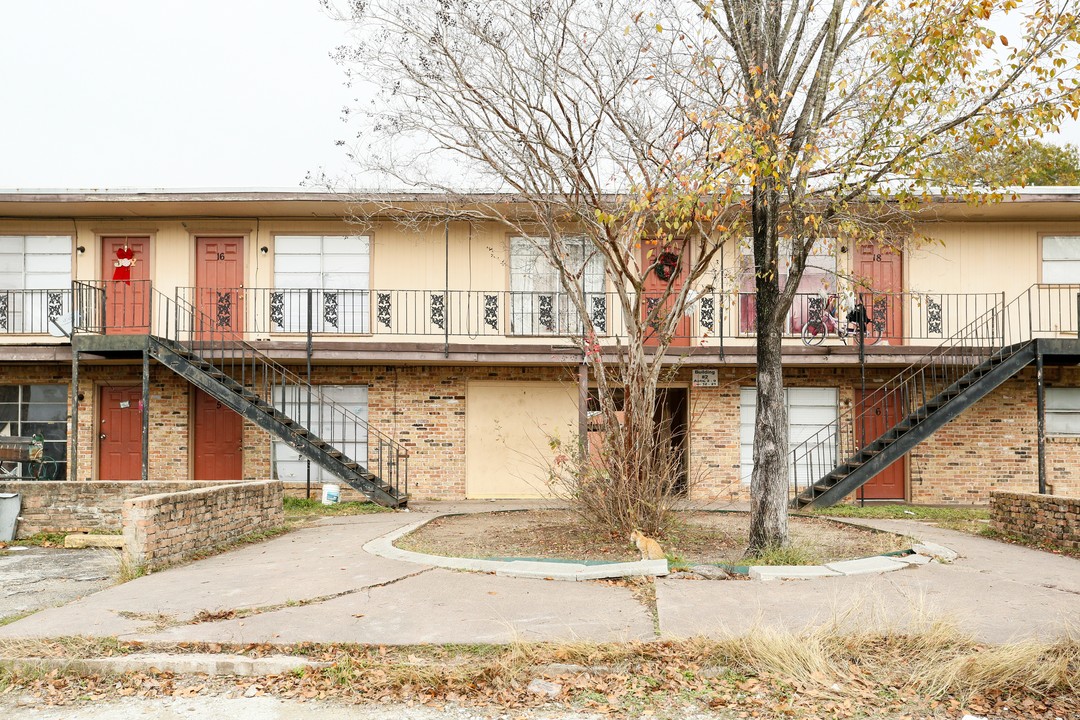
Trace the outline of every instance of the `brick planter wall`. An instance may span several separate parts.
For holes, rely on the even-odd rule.
[[[189,558],[195,553],[230,541],[247,534],[277,527],[284,523],[282,482],[277,481],[219,485],[180,492],[150,495],[126,500],[123,504],[123,520],[125,547],[134,562],[158,567]]]
[[[16,531],[16,538],[25,538],[42,531],[100,531],[119,530],[122,525],[122,505],[125,500],[142,495],[177,492],[222,484],[211,482],[74,482],[53,482],[13,481],[0,483],[0,493],[20,493],[22,507]]]
[[[1022,493],[991,492],[991,528],[997,531],[1062,548],[1080,549],[1080,498]]]

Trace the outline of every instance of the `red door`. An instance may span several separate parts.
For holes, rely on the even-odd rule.
[[[899,421],[903,409],[897,405],[895,392],[883,397],[880,392],[868,391],[864,398],[857,389],[855,394],[859,400],[856,410],[856,425],[854,430],[860,439],[859,445],[863,446],[871,443]],[[869,480],[856,494],[857,498],[871,500],[896,500],[901,501],[905,499],[905,468],[904,459],[900,458]],[[869,412],[863,412],[864,401]]]
[[[688,263],[685,254],[689,249],[680,248],[675,242],[665,246],[643,243],[642,250],[642,267],[657,264],[644,278],[644,304],[641,317],[645,318],[659,304],[664,308],[669,308],[674,305],[674,296],[665,297],[665,292],[670,286],[672,295],[676,294],[683,286],[688,269]],[[691,340],[691,328],[690,317],[684,314],[677,322],[670,345],[674,347],[689,347]],[[654,330],[645,332],[645,344],[649,346],[658,345]],[[663,321],[662,313],[657,319]]]
[[[98,479],[102,481],[122,481],[141,480],[142,462],[142,431],[141,388],[136,386],[102,387],[99,396],[99,428],[98,451],[99,464]]]
[[[212,331],[241,333],[243,328],[243,237],[196,237],[196,305],[200,314],[196,320],[196,329],[206,333]]]
[[[242,417],[202,391],[195,390],[193,430],[194,461],[193,466],[193,480],[240,480],[242,476],[242,460],[243,430]]]
[[[903,265],[901,251],[870,243],[863,243],[858,246],[855,261],[855,272],[859,285],[858,291],[873,322],[882,326],[882,341],[892,344],[901,344],[903,335]]]
[[[108,236],[102,238],[103,267],[101,275],[105,291],[105,326],[107,334],[146,334],[149,329],[150,316],[149,249],[149,237]]]

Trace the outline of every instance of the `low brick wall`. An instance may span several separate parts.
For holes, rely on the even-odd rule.
[[[994,530],[1061,548],[1080,549],[1080,498],[1022,493],[991,492],[991,515],[990,526]]]
[[[122,524],[122,505],[125,500],[144,495],[175,492],[220,485],[220,482],[168,481],[132,482],[67,482],[14,481],[0,483],[0,493],[20,493],[22,507],[16,531],[16,538],[25,538],[39,532],[96,531],[120,530]]]
[[[230,541],[247,534],[277,527],[284,523],[282,482],[266,481],[212,486],[178,492],[157,494],[125,500],[123,504],[123,521],[125,548],[134,562],[158,567],[189,558],[195,553]]]

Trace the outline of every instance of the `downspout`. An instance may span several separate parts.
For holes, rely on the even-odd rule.
[[[1039,341],[1035,339],[1036,359],[1037,405],[1038,489],[1039,494],[1047,494],[1045,459],[1045,396],[1043,352]]]

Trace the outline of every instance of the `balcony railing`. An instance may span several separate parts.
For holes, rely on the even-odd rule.
[[[580,315],[569,296],[562,292],[525,292],[473,290],[378,290],[253,288],[237,289],[205,289],[185,287],[176,290],[179,299],[198,306],[220,327],[257,337],[281,334],[303,334],[336,335],[403,336],[460,338],[533,337],[543,338],[578,337],[585,329]],[[722,295],[710,294],[697,298],[675,327],[674,339],[718,346],[722,315]],[[626,324],[617,293],[588,293],[585,299],[591,322],[600,338],[625,335]],[[663,298],[646,296],[641,319]]]
[[[48,334],[55,331],[52,321],[71,316],[72,308],[72,288],[59,289],[0,289],[0,334]]]
[[[863,292],[856,295],[857,301],[863,304],[869,321],[880,334],[882,341],[894,343],[930,341],[936,343],[951,336],[993,308],[1003,306],[1003,295],[999,293],[877,293]],[[819,293],[796,294],[784,330],[785,337],[800,337],[803,326],[811,319],[820,318],[824,309],[835,301],[835,297],[823,296]],[[755,296],[749,293],[740,293],[737,302],[737,313],[732,313],[726,330],[734,337],[754,337],[756,321]],[[834,307],[829,307],[834,316],[839,311]]]
[[[251,288],[201,289],[182,287],[176,290],[176,300],[197,309],[214,327],[184,328],[186,315],[168,319],[176,332],[230,331],[252,339],[311,335],[322,337],[368,337],[420,342],[438,340],[461,342],[505,338],[526,342],[580,338],[584,325],[577,309],[564,292],[519,292],[500,290],[386,290]],[[77,281],[71,291],[0,291],[0,299],[7,293],[23,293],[21,327],[26,327],[25,317],[35,318],[31,326],[45,333],[48,317],[73,311],[78,332],[119,334],[154,332],[150,281]],[[859,293],[869,320],[881,333],[882,340],[891,344],[937,344],[993,309],[1005,307],[1003,293]],[[752,341],[756,317],[752,294],[734,296],[717,292],[695,297],[684,314],[673,325],[672,346],[723,348],[728,339]],[[601,345],[626,337],[627,320],[616,292],[586,294],[586,308]],[[816,294],[797,295],[784,330],[787,338],[798,338],[805,323],[822,311],[829,299]],[[1053,286],[1039,286],[1043,305],[1032,310],[1039,317],[1052,303],[1080,313],[1068,292],[1054,294]],[[643,323],[657,304],[670,302],[660,297],[645,296],[637,319]],[[0,322],[0,332],[16,333],[9,314],[7,328]],[[28,316],[26,297],[32,298]]]

